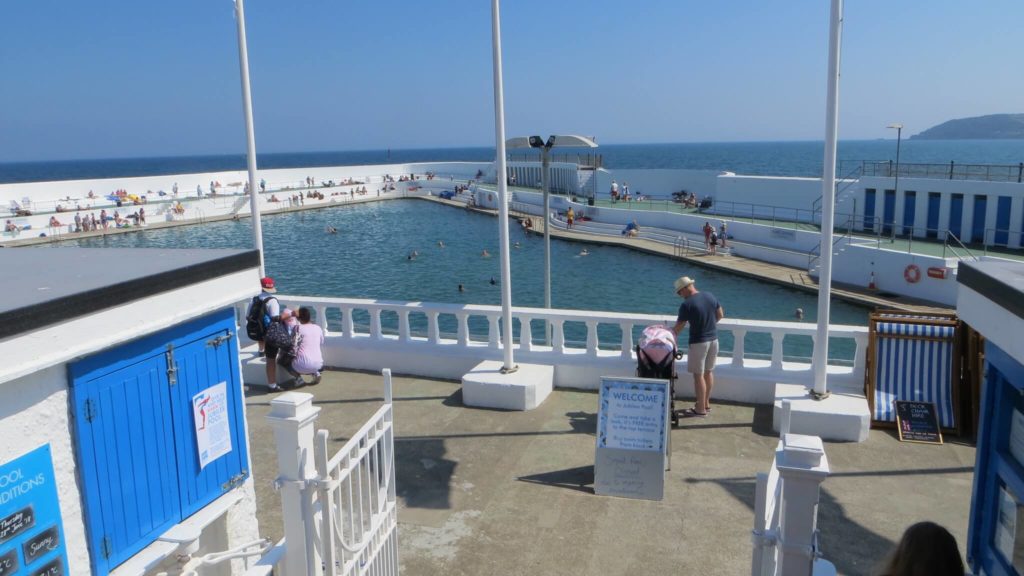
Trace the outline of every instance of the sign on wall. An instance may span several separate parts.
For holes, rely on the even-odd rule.
[[[221,382],[196,394],[192,400],[197,447],[201,469],[205,468],[207,464],[226,454],[231,452],[231,432],[228,414],[228,406],[226,382]]]
[[[665,460],[668,446],[670,395],[669,381],[634,378],[602,378],[600,390],[595,461],[595,494],[633,498],[659,500],[663,499]]]
[[[19,574],[45,574],[49,576],[60,576],[67,574],[66,555],[63,539],[63,531],[50,448],[48,444],[0,466],[0,576]]]

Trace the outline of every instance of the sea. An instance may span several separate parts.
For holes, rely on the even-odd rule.
[[[821,177],[825,146],[819,141],[779,142],[679,143],[651,144],[602,144],[595,150],[557,149],[557,153],[595,153],[602,156],[604,166],[609,169],[676,169],[723,170],[749,175]],[[0,163],[0,183],[145,176],[247,169],[245,156],[238,154],[144,158],[90,159],[35,162]],[[263,169],[442,161],[473,161],[488,162],[494,159],[494,147],[468,147],[427,149],[276,153],[258,154],[258,166]],[[907,139],[900,142],[900,161],[909,163],[1017,165],[1024,160],[1024,140],[919,140]],[[838,148],[838,175],[844,174],[862,161],[883,161],[896,159],[896,140],[840,141]]]

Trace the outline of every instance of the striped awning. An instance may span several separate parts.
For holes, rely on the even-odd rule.
[[[895,421],[895,407],[893,402],[897,400],[930,402],[935,403],[941,426],[945,428],[955,427],[952,393],[952,371],[955,328],[951,326],[916,324],[892,322],[878,322],[877,327],[877,339],[875,365],[874,408],[874,419],[878,421]]]

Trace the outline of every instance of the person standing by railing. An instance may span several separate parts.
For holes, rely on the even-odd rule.
[[[680,305],[676,322],[672,330],[677,339],[682,330],[689,324],[689,344],[687,356],[687,369],[693,376],[696,401],[694,408],[686,410],[683,415],[687,417],[706,417],[711,410],[710,398],[714,383],[713,372],[719,349],[717,333],[717,324],[724,316],[724,310],[715,296],[709,292],[697,292],[694,279],[684,276],[675,280],[674,287],[677,295],[684,298],[684,302]]]

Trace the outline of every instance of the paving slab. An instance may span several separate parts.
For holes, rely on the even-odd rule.
[[[594,496],[593,479],[597,394],[587,391],[555,390],[541,407],[524,413],[464,407],[458,382],[398,376],[394,378],[396,449],[400,556],[403,573],[419,575],[561,574],[740,574],[749,572],[755,473],[768,469],[778,438],[771,430],[771,406],[717,405],[707,419],[688,419],[672,431],[673,469],[666,474],[665,500],[657,502]],[[901,443],[888,431],[872,430],[865,443],[824,443],[833,473],[822,486],[819,519],[822,552],[843,574],[870,575],[908,525],[926,518],[947,526],[965,548],[975,449],[952,438],[941,446]],[[379,407],[383,397],[381,376],[359,372],[327,371],[321,385],[304,388],[322,410],[317,427],[329,429],[333,445],[338,447]],[[275,460],[272,433],[265,419],[272,396],[255,387],[246,398],[261,534],[276,539],[282,537],[279,496],[272,489]]]

